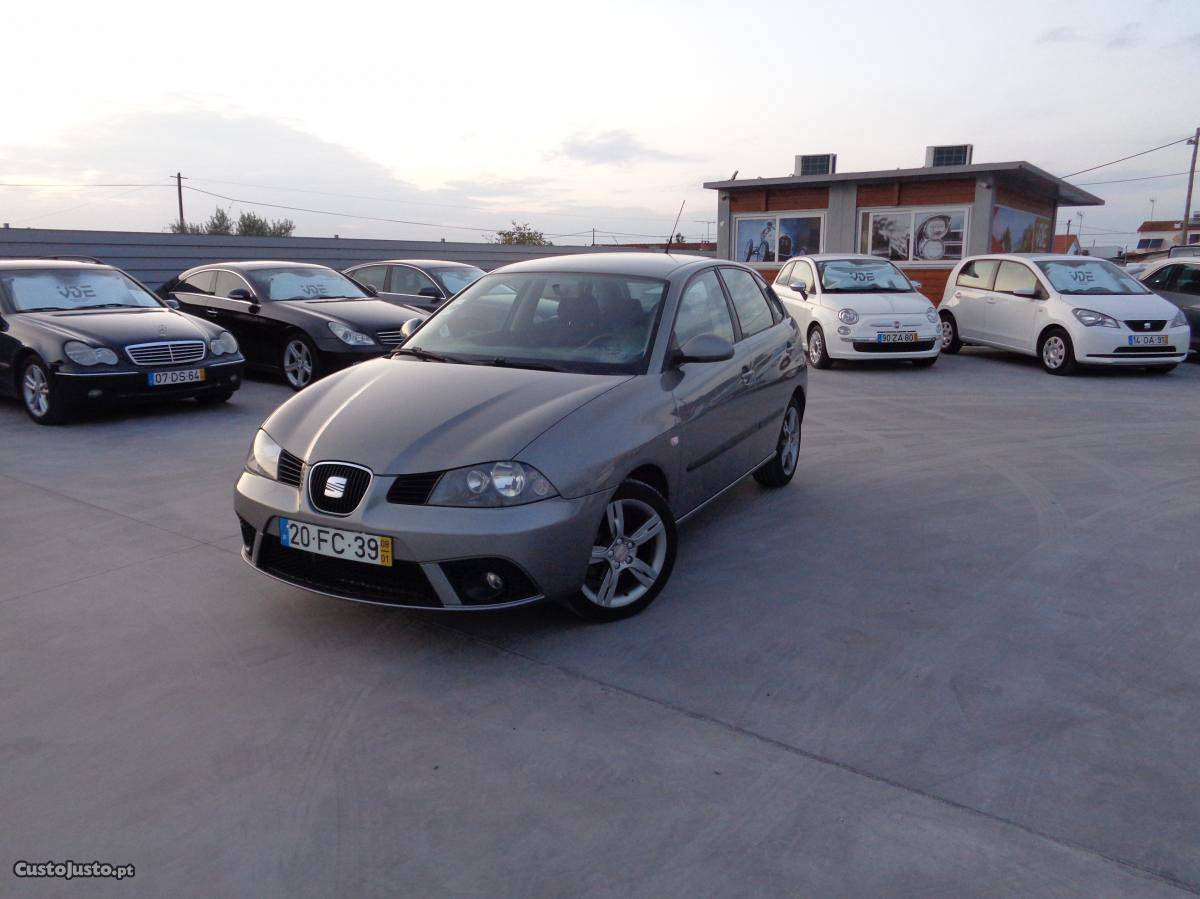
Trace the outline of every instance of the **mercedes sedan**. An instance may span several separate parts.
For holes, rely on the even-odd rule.
[[[192,397],[202,403],[223,403],[240,387],[243,362],[236,339],[225,329],[174,311],[138,282],[120,270],[100,263],[37,259],[0,261],[0,392],[19,397],[33,422],[56,425],[80,409],[106,407],[122,401]]]
[[[788,484],[796,471],[806,396],[806,368],[797,327],[759,274],[739,264],[677,255],[616,253],[559,257],[513,264],[481,278],[439,309],[390,355],[333,375],[279,406],[256,433],[234,496],[247,562],[274,578],[324,594],[385,605],[445,609],[503,607],[559,598],[585,618],[604,621],[630,616],[650,604],[670,577],[676,551],[676,524],[747,475],[772,488]]]
[[[375,291],[380,298],[398,305],[418,310],[420,317],[425,317],[444,302],[484,275],[484,271],[475,266],[451,261],[411,259],[407,260],[390,260],[357,265],[344,271],[347,276]]]

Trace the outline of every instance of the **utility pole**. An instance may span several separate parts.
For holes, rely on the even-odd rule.
[[[177,174],[174,176],[177,182],[177,194],[179,222],[179,233],[186,233],[186,226],[185,222],[183,204],[182,184],[183,176],[178,171]]]
[[[1182,223],[1181,244],[1187,247],[1189,239],[1189,225],[1192,209],[1193,187],[1196,175],[1197,151],[1200,146],[1200,127],[1197,127],[1194,136],[1189,142],[1192,146],[1191,164],[1185,203],[1185,207]]]

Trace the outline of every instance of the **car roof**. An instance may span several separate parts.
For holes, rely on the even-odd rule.
[[[184,274],[201,269],[218,268],[236,271],[247,271],[266,268],[286,267],[290,268],[329,269],[329,266],[311,263],[283,260],[242,260],[239,261],[210,262],[188,268]]]
[[[385,259],[375,261],[355,263],[344,270],[356,269],[368,266],[394,264],[401,264],[419,267],[455,268],[471,268],[476,269],[480,267],[473,264],[456,261],[425,259]]]
[[[1089,261],[1110,262],[1110,260],[1077,254],[1025,253],[981,253],[964,257],[961,261],[966,262],[978,259],[994,259],[1029,262],[1058,261]]]
[[[803,254],[791,257],[782,264],[785,264],[796,259],[809,259],[817,262],[852,259],[861,259],[888,262],[892,261],[880,257],[867,254],[855,253],[818,253],[816,254]]]
[[[68,260],[37,258],[29,259],[0,259],[0,269],[8,270],[17,268],[26,269],[31,268],[54,269],[113,269],[113,266],[103,263],[74,260]]]
[[[496,270],[500,272],[556,272],[563,273],[576,272],[594,274],[617,274],[631,276],[666,278],[676,271],[687,266],[705,262],[738,265],[730,260],[718,260],[707,257],[681,254],[644,252],[597,252],[599,253],[558,255],[513,263]]]

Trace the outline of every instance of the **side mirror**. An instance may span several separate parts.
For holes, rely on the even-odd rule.
[[[167,296],[164,301],[167,306],[174,310],[181,310],[181,303],[173,296]]]
[[[728,340],[713,334],[701,334],[691,338],[676,352],[674,361],[678,364],[689,362],[706,363],[725,361],[732,358],[734,354],[734,347]]]
[[[420,326],[423,323],[424,319],[420,318],[413,318],[408,320],[401,326],[400,333],[406,339],[414,333]]]
[[[360,284],[365,293],[372,297],[378,297],[380,291],[378,288],[370,284]]]
[[[252,302],[254,298],[252,293],[248,290],[244,288],[235,288],[229,291],[228,298],[231,299]]]
[[[794,280],[789,286],[790,289],[803,295],[807,300],[808,292],[808,284],[803,280]]]
[[[1039,291],[1035,288],[1019,288],[1012,291],[1013,295],[1031,299],[1039,299]]]
[[[910,283],[912,287],[915,291],[920,291],[923,286],[923,282],[915,280],[911,280]]]
[[[419,289],[418,294],[420,296],[438,300],[442,300],[442,293],[435,287],[424,287]]]

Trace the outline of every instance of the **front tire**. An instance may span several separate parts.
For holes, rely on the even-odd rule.
[[[943,312],[940,316],[941,324],[941,352],[952,354],[958,353],[963,345],[958,332],[956,323],[952,315]]]
[[[589,562],[580,590],[566,599],[567,606],[583,619],[596,622],[610,622],[630,617],[642,611],[656,598],[670,577],[676,555],[677,535],[674,517],[665,499],[654,489],[638,481],[628,480],[620,486],[608,503],[594,539]]]
[[[316,348],[306,336],[294,334],[287,339],[282,352],[281,367],[285,380],[294,391],[300,391],[320,377],[320,364]]]
[[[814,324],[808,333],[808,359],[811,366],[818,369],[828,369],[832,367],[833,361],[827,351],[825,336],[820,325]]]
[[[794,396],[790,401],[785,413],[775,454],[770,460],[753,473],[755,480],[764,486],[774,488],[786,486],[792,479],[796,471],[801,440],[802,415],[798,401]]]
[[[1072,343],[1070,337],[1066,331],[1060,328],[1053,328],[1044,335],[1038,347],[1038,356],[1044,370],[1050,374],[1059,375],[1067,375],[1073,373],[1077,367]]]
[[[55,425],[65,420],[68,410],[54,376],[39,358],[28,358],[21,368],[20,387],[21,398],[26,412],[34,422],[44,425]]]

